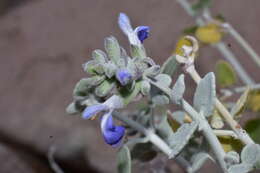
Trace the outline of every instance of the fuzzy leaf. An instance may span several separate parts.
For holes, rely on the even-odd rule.
[[[131,45],[131,55],[134,59],[135,57],[142,58],[146,58],[146,52],[144,47],[142,46],[140,47],[135,45]]]
[[[79,105],[81,104],[77,101],[75,101],[71,103],[67,106],[66,111],[68,114],[73,115],[84,110],[85,106]]]
[[[215,85],[215,77],[213,72],[209,73],[201,80],[196,89],[195,94],[193,99],[193,103],[196,110],[199,112],[203,111],[203,115],[207,117],[208,117],[211,115],[212,115],[214,109],[216,96]]]
[[[168,140],[168,142],[172,150],[173,150],[170,156],[170,158],[174,158],[186,145],[189,141],[192,136],[196,130],[198,126],[198,123],[194,121],[191,123],[186,123],[182,125],[181,126],[177,131],[177,132],[172,135]]]
[[[169,104],[169,98],[167,96],[163,95],[157,95],[153,97],[152,98],[152,102],[156,105],[162,105]]]
[[[123,146],[122,149],[121,147],[117,154],[117,165],[118,173],[131,173],[131,157],[130,152],[127,146]]]
[[[139,81],[140,82],[136,82],[135,85],[134,85],[132,90],[130,90],[125,87],[120,90],[120,95],[124,100],[125,105],[129,104],[130,102],[134,100],[137,95],[139,94],[141,87],[141,82]]]
[[[115,74],[117,69],[116,65],[112,62],[110,60],[110,62],[103,64],[105,74],[108,78],[112,78]]]
[[[121,57],[121,52],[119,44],[115,37],[111,36],[106,38],[105,39],[105,49],[107,53],[109,58],[116,64],[120,61]]]
[[[252,165],[248,164],[241,163],[243,164],[239,164],[231,166],[228,170],[228,173],[247,173],[251,171],[252,169]]]
[[[259,118],[257,119],[252,119],[246,122],[245,129],[246,131],[252,138],[256,143],[260,144],[260,120]]]
[[[250,164],[254,167],[258,169],[260,169],[260,145],[258,144],[250,144],[246,145],[243,149],[241,153],[241,159],[242,163]]]
[[[149,82],[144,80],[144,81],[141,82],[141,91],[143,95],[148,95],[150,91],[151,87],[150,83]]]
[[[103,64],[101,64],[94,60],[90,60],[92,61],[89,61],[86,63],[81,66],[83,66],[83,70],[87,73],[93,75],[99,74],[103,74],[104,73],[104,69],[102,65]]]
[[[114,87],[115,86],[115,82],[112,80],[107,80],[103,81],[97,88],[96,86],[95,93],[96,95],[100,97],[104,97],[108,95]]]
[[[232,108],[231,111],[231,115],[236,119],[241,117],[238,117],[242,115],[241,114],[244,110],[245,109],[249,94],[250,90],[248,87],[240,97],[237,102]]]
[[[157,125],[157,129],[159,136],[163,138],[164,139],[166,139],[173,135],[173,131],[168,121],[168,119],[166,115],[164,115],[161,120],[159,124]]]
[[[88,78],[84,78],[79,81],[76,85],[73,92],[75,96],[83,96],[87,94],[88,89],[92,88],[91,87],[99,85],[105,78],[104,76],[93,76],[95,77]]]
[[[232,166],[233,165],[238,164],[240,161],[240,157],[238,153],[234,151],[231,151],[227,153],[226,154],[224,159],[228,167]]]
[[[179,104],[180,104],[181,100],[182,100],[184,92],[185,92],[185,87],[184,76],[182,73],[178,78],[175,84],[172,89],[172,94],[171,99],[174,103]]]
[[[222,60],[220,60],[216,65],[216,73],[217,83],[222,87],[227,87],[232,85],[236,83],[237,78],[232,66],[227,62]]]
[[[106,54],[101,50],[97,49],[98,50],[94,50],[92,53],[92,57],[96,62],[101,63],[105,63],[107,60]]]
[[[150,67],[145,70],[143,75],[146,76],[153,77],[157,76],[160,72],[160,66],[158,65],[154,65]]]
[[[169,75],[165,74],[160,74],[158,75],[154,78],[158,81],[156,82],[159,83],[161,85],[168,86],[166,87],[170,86],[170,85],[172,81],[171,77]]]
[[[164,74],[166,74],[170,76],[173,76],[174,74],[177,70],[179,66],[179,64],[175,58],[175,55],[173,55],[169,57],[164,63],[161,69],[161,72]]]

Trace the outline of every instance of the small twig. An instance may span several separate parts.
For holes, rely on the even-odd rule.
[[[230,136],[234,138],[234,139],[238,139],[237,135],[232,131],[230,130],[213,130],[214,134],[217,136]]]
[[[55,160],[54,155],[56,151],[56,147],[53,145],[51,146],[50,146],[47,157],[48,157],[48,159],[50,166],[55,173],[64,173],[64,172],[61,168],[57,163]]]

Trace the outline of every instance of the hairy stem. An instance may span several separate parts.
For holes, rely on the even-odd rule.
[[[216,105],[215,105],[218,110],[229,125],[236,134],[241,141],[245,144],[250,144],[254,143],[253,141],[246,132],[247,131],[243,130],[241,126],[234,120],[232,116],[223,104],[217,99],[216,100]],[[186,70],[192,78],[197,84],[200,82],[201,78],[197,71],[196,70],[193,64],[186,69]]]

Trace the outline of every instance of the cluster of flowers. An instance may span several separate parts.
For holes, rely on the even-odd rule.
[[[134,55],[136,57],[131,58],[127,55],[125,50],[121,47],[113,36],[111,36],[105,39],[105,45],[106,53],[100,50],[93,51],[92,57],[93,59],[82,65],[84,70],[91,75],[90,77],[81,79],[76,85],[74,91],[74,102],[69,105],[66,112],[73,113],[81,112],[84,119],[94,119],[98,113],[103,113],[101,120],[101,129],[105,142],[113,146],[118,146],[122,140],[125,133],[125,127],[115,125],[113,121],[112,114],[115,109],[119,109],[125,106],[124,98],[120,95],[120,91],[125,88],[132,91],[137,82],[141,81],[146,88],[150,89],[148,82],[143,81],[142,75],[160,71],[160,67],[155,64],[152,59],[145,56],[141,58]],[[129,19],[124,13],[120,13],[118,21],[119,26],[124,33],[128,38],[131,46],[140,50],[144,50],[142,43],[148,37],[150,28],[147,26],[139,26],[133,30]],[[148,93],[145,90],[142,94]]]

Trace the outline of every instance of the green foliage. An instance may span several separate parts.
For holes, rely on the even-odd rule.
[[[230,136],[220,136],[222,137],[218,137],[221,144],[225,152],[236,151],[236,152],[240,152],[242,150],[243,146],[243,145],[241,141]]]
[[[177,70],[179,66],[179,64],[176,60],[175,55],[170,56],[167,60],[166,60],[162,66],[161,71],[163,74],[168,74],[169,76],[173,76]]]
[[[198,26],[196,25],[194,26],[188,27],[183,30],[183,33],[187,35],[194,35],[196,31],[198,28]]]
[[[256,112],[260,112],[260,90],[258,90],[250,92],[248,100],[248,104],[247,107],[253,111]]]
[[[140,160],[138,161],[146,162],[150,161],[156,157],[157,156],[157,152],[153,149],[153,144],[151,143],[139,143],[135,145],[131,151],[132,158],[135,159]]]
[[[181,103],[181,99],[183,98],[183,95],[185,91],[185,87],[184,76],[183,74],[179,76],[175,84],[172,89],[172,96],[171,98],[174,103],[179,104]]]
[[[112,61],[113,62],[116,64],[118,64],[121,58],[120,46],[119,46],[118,42],[115,37],[111,36],[106,38],[105,39],[105,48],[107,53],[109,57]]]
[[[248,87],[240,97],[236,103],[232,108],[230,114],[231,112],[231,114],[235,119],[239,119],[241,116],[241,115],[243,112],[245,110],[249,95],[250,90]]]
[[[252,119],[246,122],[245,127],[245,129],[247,132],[252,138],[256,143],[260,144],[260,119],[258,118],[256,119]]]
[[[124,147],[121,147],[117,154],[117,163],[118,173],[131,173],[131,157],[130,152],[127,146],[122,146]]]
[[[220,60],[216,65],[216,74],[217,82],[220,86],[221,87],[227,87],[231,86],[236,83],[237,79],[237,78],[232,66],[227,62],[222,60]]]
[[[198,11],[203,9],[206,8],[210,7],[212,3],[212,0],[198,0],[198,2],[192,5],[192,9],[195,11]]]

